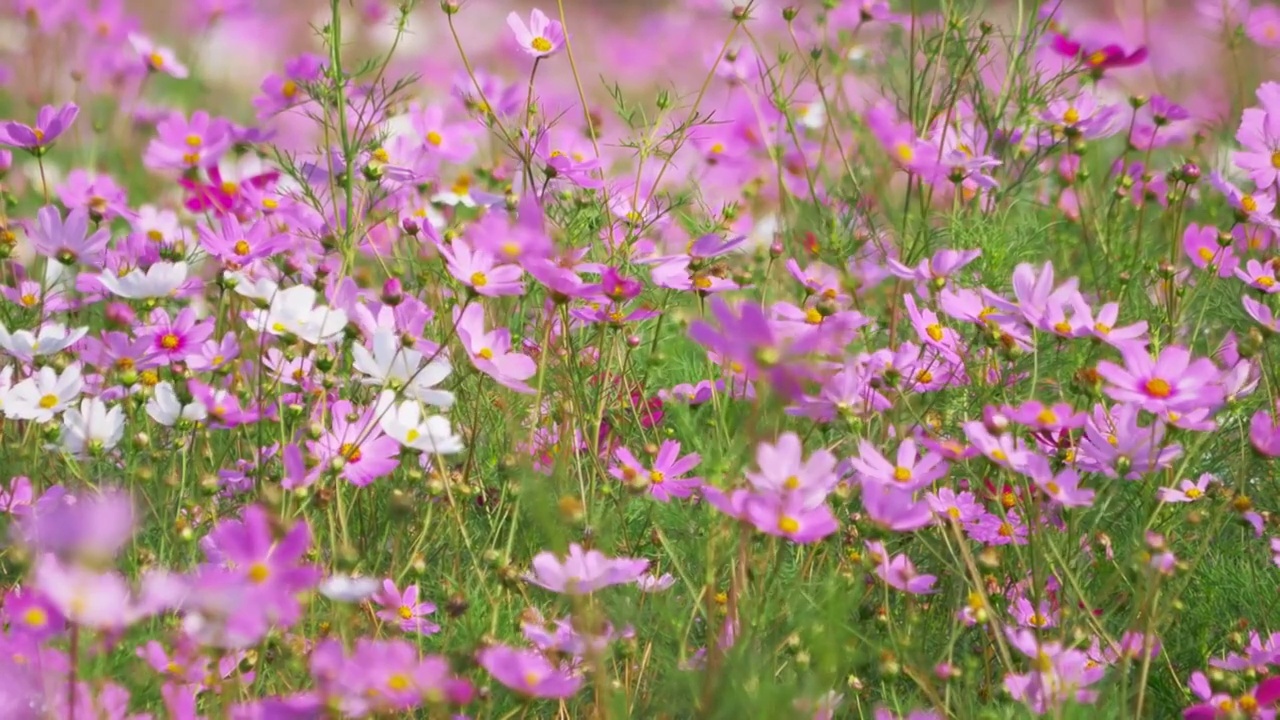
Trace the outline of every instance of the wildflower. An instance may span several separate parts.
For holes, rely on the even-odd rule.
[[[41,154],[70,127],[78,115],[78,105],[69,102],[60,107],[45,105],[38,111],[35,127],[30,126],[14,121],[0,122],[0,144],[6,145],[23,149],[34,154]]]
[[[596,590],[613,585],[631,583],[648,567],[650,561],[642,559],[621,558],[613,559],[607,557],[597,550],[585,550],[574,542],[563,560],[558,559],[553,553],[545,552],[536,555],[531,563],[532,573],[525,577],[529,582],[555,592],[573,595],[590,593]]]
[[[148,71],[168,75],[182,80],[188,76],[188,68],[179,62],[173,52],[168,48],[154,44],[151,40],[139,34],[131,33],[128,37],[129,43],[141,59],[143,64]]]
[[[383,607],[377,614],[379,618],[397,625],[403,632],[424,635],[430,635],[440,631],[439,626],[427,620],[425,616],[435,613],[436,607],[431,603],[418,601],[418,585],[409,585],[401,593],[391,579],[385,579],[382,585],[382,591],[374,597],[374,602]]]
[[[455,398],[453,393],[435,388],[452,372],[452,364],[444,357],[437,358],[423,365],[424,354],[401,343],[399,338],[391,329],[381,328],[372,334],[372,352],[360,343],[351,346],[353,369],[362,375],[358,381],[365,385],[388,387],[402,391],[404,395],[426,404],[444,408],[452,407]]]
[[[484,326],[484,311],[481,305],[472,303],[456,315],[456,332],[473,365],[482,372],[498,381],[502,385],[518,392],[531,394],[535,391],[525,382],[537,372],[536,364],[529,356],[511,351],[510,330],[502,326],[486,332]]]
[[[107,228],[99,228],[89,233],[89,210],[82,208],[72,209],[64,220],[62,214],[54,205],[44,206],[38,213],[36,225],[29,227],[28,234],[37,253],[68,266],[81,263],[100,268],[111,236]]]
[[[83,458],[92,453],[110,451],[118,445],[123,436],[124,422],[123,408],[118,405],[110,409],[100,398],[86,398],[80,401],[79,408],[68,408],[63,417],[62,433],[60,438],[63,448],[76,457]]]
[[[1028,528],[1018,513],[1010,510],[1004,517],[990,513],[984,513],[965,525],[965,531],[972,538],[980,542],[995,546],[1010,544],[1023,545],[1027,543]]]
[[[1260,5],[1249,11],[1248,19],[1244,26],[1246,35],[1261,47],[1270,48],[1280,47],[1280,10],[1272,6]]]
[[[658,576],[650,573],[639,576],[636,582],[637,586],[642,592],[651,593],[655,593],[664,591],[672,587],[675,583],[675,577],[668,573]]]
[[[583,682],[583,677],[569,674],[549,661],[540,653],[529,650],[521,650],[503,645],[493,645],[480,650],[476,657],[477,662],[498,681],[513,691],[530,697],[547,698],[567,698],[577,693]]]
[[[705,320],[696,320],[687,331],[692,339],[723,358],[726,364],[735,364],[748,376],[761,375],[769,379],[774,390],[786,397],[796,397],[799,393],[801,382],[808,374],[801,357],[825,345],[825,337],[817,330],[783,341],[772,329],[763,308],[751,302],[743,302],[735,310],[717,296],[708,303],[718,327]]]
[[[522,278],[523,272],[520,266],[512,264],[499,265],[495,256],[486,250],[474,249],[464,238],[457,238],[447,247],[441,249],[441,254],[445,257],[450,274],[471,291],[479,295],[490,297],[524,294]]]
[[[348,320],[344,311],[316,304],[317,292],[309,286],[298,285],[280,290],[273,295],[268,309],[256,311],[250,314],[250,321],[255,330],[278,336],[289,335],[312,344],[329,343],[341,335]]]
[[[187,279],[188,265],[184,262],[171,263],[159,262],[150,266],[146,271],[136,268],[122,277],[109,272],[101,274],[97,279],[110,292],[116,296],[131,299],[165,298],[174,295]]]
[[[875,575],[891,587],[912,594],[928,594],[933,592],[933,587],[937,576],[920,574],[911,561],[905,554],[891,556],[879,541],[869,541],[864,544],[870,556],[876,563]]]
[[[946,475],[948,466],[939,454],[932,452],[918,455],[915,441],[907,437],[899,445],[895,463],[888,461],[865,439],[859,440],[859,457],[850,459],[850,463],[858,471],[863,482],[872,482],[912,491],[927,487]]]
[[[399,466],[399,446],[395,439],[386,435],[378,423],[379,407],[370,407],[361,411],[346,400],[338,400],[329,409],[330,428],[321,433],[317,441],[308,443],[311,453],[322,462],[317,471],[330,466],[340,476],[358,487],[362,487],[390,474]]]
[[[618,464],[609,470],[610,475],[627,483],[642,483],[653,497],[662,502],[668,502],[672,497],[683,498],[689,497],[702,483],[699,477],[682,477],[700,462],[700,456],[695,452],[679,458],[680,442],[666,439],[662,444],[654,460],[652,469],[647,469],[624,447],[619,447],[614,451]]]
[[[1205,472],[1194,482],[1188,479],[1181,480],[1177,488],[1160,488],[1157,493],[1157,497],[1163,502],[1169,502],[1186,503],[1193,502],[1203,497],[1209,485],[1217,480],[1211,475]]]
[[[507,22],[522,50],[535,58],[541,59],[557,52],[564,43],[566,38],[561,24],[548,18],[541,10],[535,8],[531,12],[527,27],[515,11],[508,15]]]
[[[1055,33],[1050,44],[1053,51],[1064,57],[1078,59],[1083,66],[1098,74],[1107,69],[1128,67],[1140,64],[1147,58],[1148,52],[1145,46],[1129,52],[1117,44],[1098,45],[1085,40],[1073,39],[1062,33]]]
[[[1128,344],[1119,348],[1125,363],[1123,367],[1108,361],[1099,362],[1097,371],[1109,384],[1104,388],[1108,396],[1122,403],[1132,402],[1153,413],[1172,411],[1182,412],[1216,405],[1223,400],[1223,390],[1217,382],[1218,371],[1209,358],[1191,359],[1189,351],[1182,347],[1172,346],[1164,348],[1154,361],[1142,345]]]
[[[123,577],[114,572],[98,572],[75,565],[69,565],[49,554],[40,559],[36,566],[33,584],[51,603],[62,617],[74,624],[94,629],[119,629],[131,623],[135,611],[132,597],[128,586]]]
[[[1219,240],[1221,234],[1217,228],[1209,225],[1203,227],[1191,222],[1183,234],[1183,249],[1192,264],[1201,269],[1217,269],[1218,277],[1229,277],[1233,275],[1240,261],[1231,244],[1223,245]]]
[[[188,120],[180,113],[174,113],[157,124],[157,135],[146,148],[143,158],[144,166],[155,169],[171,169],[183,172],[216,164],[219,158],[230,149],[234,141],[230,123],[223,119],[210,117],[205,111],[195,111]]]
[[[1235,166],[1245,171],[1261,192],[1276,187],[1280,176],[1280,108],[1274,109],[1246,108],[1243,113],[1235,138],[1244,149],[1232,153],[1232,161]]]
[[[402,446],[424,453],[445,455],[460,453],[464,448],[461,438],[454,434],[447,418],[436,415],[424,417],[418,401],[410,400],[395,404],[395,392],[387,390],[381,394],[374,413],[383,432]]]
[[[303,90],[307,84],[318,81],[323,73],[325,59],[318,55],[305,53],[285,62],[283,75],[273,74],[264,79],[260,88],[261,94],[253,99],[253,104],[257,108],[259,119],[265,119],[306,100]]]
[[[81,366],[76,362],[60,373],[48,366],[40,368],[36,374],[14,385],[7,394],[4,405],[4,412],[7,417],[46,423],[71,406],[79,396],[84,384],[81,374]]]
[[[972,492],[964,491],[957,493],[949,488],[941,488],[935,492],[926,493],[925,498],[932,510],[938,518],[961,522],[968,522],[978,517],[983,511],[982,506],[978,504]]]
[[[0,324],[0,348],[17,359],[28,363],[37,357],[57,354],[70,347],[85,337],[88,331],[87,327],[69,329],[63,325],[53,322],[42,324],[35,333],[22,329],[10,333],[4,326]]]

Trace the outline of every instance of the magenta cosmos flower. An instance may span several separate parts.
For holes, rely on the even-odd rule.
[[[533,573],[527,576],[529,582],[555,592],[573,595],[586,594],[608,586],[634,582],[648,567],[650,561],[643,559],[619,558],[609,558],[597,550],[585,550],[577,543],[570,545],[568,554],[562,561],[549,551],[536,555],[531,563]]]
[[[693,453],[680,457],[680,442],[666,439],[660,447],[651,469],[646,468],[626,447],[617,447],[615,454],[618,464],[608,471],[611,476],[629,483],[641,478],[647,481],[650,494],[657,500],[667,503],[672,497],[687,498],[702,484],[699,477],[682,477],[700,462],[700,455]]]
[[[1109,383],[1105,389],[1108,396],[1120,402],[1132,402],[1153,413],[1182,412],[1214,406],[1223,400],[1223,390],[1217,382],[1219,372],[1210,359],[1202,358],[1192,361],[1189,350],[1176,346],[1167,347],[1153,360],[1145,348],[1137,344],[1127,344],[1120,349],[1125,365],[1121,366],[1108,361],[1100,362],[1096,371]]]
[[[45,106],[38,111],[36,123],[34,127],[14,121],[0,123],[0,144],[21,148],[33,153],[40,154],[71,126],[78,114],[78,106],[74,103],[67,103],[61,107]]]
[[[558,22],[550,20],[540,9],[532,9],[527,27],[517,13],[513,12],[507,17],[507,22],[522,50],[536,58],[543,58],[552,55],[561,48],[566,40],[562,25]]]
[[[436,611],[435,604],[419,600],[419,590],[417,585],[408,585],[402,593],[397,587],[392,579],[385,579],[381,591],[374,597],[374,601],[383,608],[376,614],[380,619],[397,625],[403,632],[430,635],[439,631],[440,627],[425,618]]]
[[[477,662],[496,679],[511,690],[527,696],[541,698],[566,698],[575,694],[582,685],[582,677],[572,675],[552,663],[542,654],[532,650],[522,650],[503,645],[495,645],[480,650],[477,654]]]

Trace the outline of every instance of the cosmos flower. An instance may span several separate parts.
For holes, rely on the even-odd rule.
[[[558,51],[565,42],[565,36],[563,28],[559,22],[551,20],[540,10],[535,8],[531,11],[528,26],[523,22],[517,13],[513,12],[507,16],[507,23],[514,35],[517,42],[522,50],[533,57],[539,59],[547,57]]]

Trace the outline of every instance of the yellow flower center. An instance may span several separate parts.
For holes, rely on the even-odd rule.
[[[163,335],[160,341],[161,347],[167,350],[175,350],[180,344],[180,338],[176,335],[172,333],[168,333]]]
[[[1271,154],[1270,161],[1271,164],[1274,169],[1280,169],[1280,151],[1276,151]]]
[[[488,284],[487,276],[482,272],[474,272],[469,279],[472,286],[477,288],[484,287]]]
[[[777,525],[778,530],[785,534],[794,534],[799,531],[800,527],[799,523],[795,518],[785,515],[784,515],[779,518]]]
[[[927,370],[922,370],[917,374],[916,378],[919,383],[926,384],[930,383],[934,379],[932,373]]]
[[[1215,254],[1213,251],[1206,247],[1203,247],[1198,250],[1198,254],[1201,259],[1206,262],[1210,261],[1214,258]]]
[[[29,293],[27,294],[23,294],[20,299],[22,304],[25,306],[30,307],[35,306],[38,302],[38,298],[34,295]]]
[[[165,671],[168,674],[174,676],[180,675],[184,672],[184,667],[173,661],[171,661],[166,664]]]
[[[220,188],[224,194],[231,195],[235,195],[238,191],[238,184],[231,181],[225,181],[221,183]]]
[[[1064,112],[1063,117],[1064,122],[1070,125],[1074,125],[1080,121],[1080,112],[1074,107],[1068,107],[1066,111]]]
[[[529,687],[533,687],[539,684],[542,680],[541,674],[535,671],[529,671],[525,673],[524,678],[525,684]]]
[[[710,152],[713,154],[722,154],[725,150],[725,146],[719,142],[715,142],[710,148]]]
[[[943,337],[943,329],[939,324],[935,323],[927,326],[926,328],[926,332],[929,338],[936,342],[940,342]]]
[[[1058,423],[1058,417],[1050,408],[1043,408],[1037,415],[1036,419],[1040,424],[1047,425],[1054,425]]]
[[[46,611],[39,607],[31,607],[22,616],[24,623],[32,627],[39,628],[45,626],[49,619]]]
[[[426,134],[425,138],[428,143],[434,146],[438,147],[443,143],[443,139],[440,133],[436,131],[430,131]]]
[[[896,466],[893,472],[893,477],[895,481],[902,483],[909,482],[912,478],[912,473],[910,469],[902,466]]]
[[[1250,213],[1256,212],[1258,208],[1257,202],[1252,195],[1247,194],[1242,196],[1240,201],[1241,207],[1245,212]]]
[[[786,478],[783,484],[785,489],[790,490],[794,490],[798,488],[800,484],[799,477],[792,475]]]
[[[696,289],[703,290],[709,289],[712,285],[712,282],[708,276],[700,275],[692,279],[692,284]]]
[[[390,159],[389,155],[385,148],[379,147],[372,152],[371,154],[374,159],[381,163],[389,163]]]
[[[58,396],[51,394],[46,394],[40,398],[39,403],[38,403],[41,408],[48,409],[55,407],[58,403]]]
[[[296,96],[298,89],[297,83],[292,80],[286,80],[281,87],[281,94],[286,99],[291,99]]]
[[[490,348],[486,347],[478,351],[477,354],[480,357],[487,360],[491,360],[493,357],[493,352]]]
[[[1193,487],[1188,489],[1184,492],[1185,496],[1191,499],[1195,499],[1200,497],[1202,495],[1202,491],[1195,487]]]
[[[159,70],[164,64],[164,58],[159,52],[153,52],[148,56],[148,60],[152,67]]]
[[[1266,287],[1272,287],[1275,283],[1275,279],[1270,276],[1261,276],[1256,279],[1256,283],[1261,286]]]
[[[1107,54],[1100,50],[1089,55],[1088,60],[1089,64],[1096,66],[1100,65],[1107,59]]]
[[[202,144],[202,136],[195,134],[188,134],[185,138],[186,145],[192,148],[199,148]]]
[[[1057,332],[1065,334],[1070,333],[1072,329],[1070,324],[1065,321],[1058,321],[1053,327]]]
[[[652,484],[662,484],[665,480],[665,473],[655,470],[649,473],[649,478]]]
[[[420,432],[416,429],[412,428],[407,431],[406,436],[406,441],[411,443],[415,441],[420,437]]]
[[[809,324],[816,325],[822,323],[822,316],[816,308],[808,308],[805,313],[805,321]]]
[[[998,534],[1003,537],[1012,537],[1015,531],[1012,525],[1007,522],[1002,522],[998,529]]]
[[[233,247],[233,252],[238,256],[246,256],[251,253],[251,248],[249,244],[246,240],[242,239],[236,242]]]
[[[162,232],[156,229],[152,229],[146,232],[147,238],[154,242],[163,242],[164,236]]]
[[[1008,460],[1007,454],[1003,451],[998,448],[991,452],[991,457],[997,461],[1002,462]]]
[[[159,374],[154,370],[144,370],[139,375],[139,380],[144,386],[153,387],[159,383]]]
[[[270,571],[267,565],[262,562],[256,562],[249,566],[248,576],[251,582],[261,585],[270,577]]]
[[[184,153],[182,157],[184,163],[193,166],[197,165],[200,161],[200,155],[197,153]]]
[[[348,461],[352,463],[358,463],[362,458],[362,453],[357,445],[350,443],[343,443],[340,447],[340,454]]]
[[[403,673],[393,673],[387,680],[387,687],[391,690],[397,692],[403,691],[410,687],[411,682],[408,676]]]
[[[1056,482],[1052,481],[1048,481],[1045,486],[1046,490],[1052,495],[1055,495],[1061,492],[1061,487]]]
[[[906,143],[898,143],[895,148],[895,153],[899,160],[905,163],[910,162],[914,159],[915,152],[912,146]]]
[[[533,49],[541,53],[549,52],[552,48],[552,43],[546,38],[540,36],[533,39],[530,44]]]
[[[505,241],[501,247],[503,253],[510,257],[515,257],[519,255],[520,249],[519,244],[513,241]]]
[[[401,605],[398,609],[398,614],[402,619],[407,620],[411,619],[413,616],[413,609],[406,605]]]
[[[1170,396],[1172,392],[1172,388],[1168,382],[1160,378],[1152,378],[1144,383],[1144,389],[1147,394],[1153,397],[1162,399]]]

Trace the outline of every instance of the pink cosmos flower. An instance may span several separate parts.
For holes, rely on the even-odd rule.
[[[569,673],[549,661],[543,654],[530,650],[522,650],[503,645],[493,645],[480,650],[476,657],[477,662],[497,680],[510,689],[526,696],[544,698],[567,698],[577,693],[583,682],[583,677]]]
[[[336,469],[340,476],[358,487],[366,486],[392,473],[399,465],[400,445],[395,439],[385,434],[378,420],[377,408],[372,406],[359,410],[346,400],[338,400],[329,409],[331,427],[322,433],[317,441],[307,443],[311,453],[320,461],[314,472],[315,477],[328,468]]]
[[[756,470],[746,473],[746,478],[757,492],[796,495],[802,507],[811,508],[821,505],[837,484],[839,479],[835,472],[836,462],[835,455],[824,449],[817,450],[805,460],[802,442],[795,432],[787,432],[780,436],[775,444],[763,441],[756,447]]]
[[[632,583],[648,567],[649,561],[645,559],[619,558],[609,558],[597,550],[584,550],[578,543],[570,544],[567,556],[562,560],[550,552],[539,553],[532,561],[532,573],[526,577],[529,582],[555,592],[573,595],[588,594],[596,590],[613,585]]]
[[[1222,401],[1224,393],[1217,381],[1218,371],[1212,360],[1203,357],[1193,361],[1188,350],[1178,346],[1165,347],[1156,358],[1152,359],[1146,349],[1137,344],[1127,344],[1120,348],[1125,365],[1121,366],[1109,361],[1099,362],[1097,371],[1109,384],[1104,388],[1108,396],[1122,403],[1134,402],[1144,409],[1157,414],[1169,411],[1181,412],[1215,406]]]
[[[59,108],[51,105],[44,106],[38,111],[36,123],[34,127],[14,121],[0,122],[0,144],[17,147],[36,154],[42,153],[71,126],[78,114],[78,106],[74,103],[67,103]]]
[[[165,74],[175,78],[182,79],[188,77],[188,68],[179,62],[171,49],[154,44],[149,38],[139,34],[131,33],[128,38],[129,42],[148,71]]]
[[[551,20],[540,10],[535,8],[531,11],[528,26],[523,22],[517,13],[513,12],[508,15],[507,22],[522,50],[537,59],[547,57],[558,51],[565,41],[565,34],[562,26],[559,22]]]
[[[891,462],[878,452],[872,444],[865,439],[859,439],[859,457],[850,458],[850,463],[860,474],[860,480],[899,488],[904,490],[913,491],[927,487],[946,475],[949,467],[940,454],[931,451],[919,456],[915,440],[906,437],[899,445],[895,462]]]
[[[829,507],[824,503],[813,505],[805,503],[799,493],[760,492],[747,494],[742,503],[742,518],[762,532],[787,539],[797,543],[805,544],[819,541],[839,530],[839,525]]]
[[[1185,503],[1195,502],[1203,497],[1210,484],[1217,481],[1211,474],[1204,473],[1194,482],[1188,479],[1181,480],[1177,488],[1160,488],[1157,492],[1157,496],[1162,502]]]
[[[486,332],[484,326],[484,308],[478,303],[471,303],[460,313],[455,312],[457,334],[472,363],[477,369],[493,378],[506,387],[521,393],[533,394],[534,390],[526,381],[537,373],[537,365],[529,356],[511,351],[510,330],[502,327]]]
[[[522,280],[523,271],[520,266],[513,264],[498,265],[496,256],[483,249],[473,249],[470,243],[464,238],[455,238],[449,245],[441,248],[440,252],[445,257],[450,274],[471,291],[479,295],[490,297],[524,294],[524,288]]]
[[[677,440],[667,440],[662,443],[651,469],[647,469],[627,448],[620,446],[614,451],[618,464],[609,470],[610,475],[624,482],[631,482],[642,477],[648,484],[649,493],[659,502],[668,502],[672,497],[687,498],[702,484],[701,477],[682,477],[700,462],[700,455],[694,452],[679,458],[681,446]]]
[[[1235,137],[1244,149],[1232,153],[1232,163],[1246,172],[1259,190],[1265,190],[1275,187],[1280,179],[1280,131],[1280,109],[1246,108],[1242,114],[1242,118]]]
[[[919,573],[909,558],[904,554],[890,556],[882,543],[877,541],[866,541],[865,546],[870,556],[876,563],[875,575],[891,587],[912,594],[928,594],[933,592],[933,586],[936,581],[936,576]]]
[[[968,491],[957,493],[949,488],[942,488],[935,492],[926,494],[925,498],[932,510],[939,519],[947,519],[960,522],[967,522],[981,515],[983,511],[982,506],[977,502],[973,493]]]
[[[395,624],[404,632],[425,635],[430,635],[439,631],[440,627],[426,619],[427,615],[434,613],[436,609],[435,605],[429,602],[420,602],[418,598],[418,585],[408,585],[402,593],[398,590],[393,580],[385,579],[381,591],[372,600],[383,608],[376,615],[383,620]]]
[[[64,219],[60,211],[53,205],[42,207],[37,214],[37,221],[27,231],[37,253],[66,265],[81,263],[94,267],[101,267],[110,238],[110,231],[106,228],[97,228],[91,234],[89,226],[89,210],[82,208],[72,209]]]

